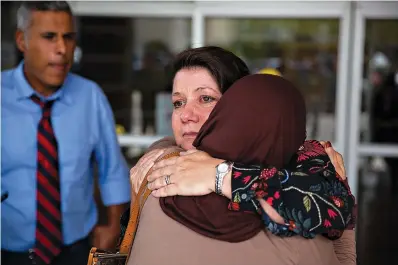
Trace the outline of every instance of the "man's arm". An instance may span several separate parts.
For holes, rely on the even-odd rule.
[[[128,169],[126,162],[121,152],[116,133],[114,120],[112,111],[108,101],[102,91],[98,88],[97,98],[98,114],[99,138],[95,148],[95,154],[99,172],[99,185],[101,193],[101,197],[104,204],[107,208],[108,221],[106,226],[97,226],[94,231],[94,246],[103,249],[112,249],[116,246],[120,229],[120,218],[130,199],[131,193]]]

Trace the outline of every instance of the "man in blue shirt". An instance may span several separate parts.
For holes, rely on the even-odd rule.
[[[76,35],[73,15],[68,3],[61,1],[23,2],[17,13],[18,29],[16,35],[16,44],[25,57],[17,68],[2,72],[1,83],[1,194],[8,192],[8,198],[1,203],[1,230],[2,264],[51,264],[86,265],[90,243],[88,237],[93,236],[92,244],[98,248],[109,249],[115,246],[119,233],[119,219],[126,203],[130,201],[130,190],[128,169],[118,144],[112,111],[106,97],[96,83],[79,76],[69,73],[76,44]],[[99,174],[99,184],[103,202],[107,206],[108,224],[104,226],[97,226],[97,210],[93,194],[93,157],[97,161]]]

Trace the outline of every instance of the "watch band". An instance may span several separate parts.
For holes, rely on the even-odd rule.
[[[224,177],[231,171],[232,167],[232,162],[226,161],[216,166],[216,171],[215,188],[215,193],[219,195],[223,195],[222,192],[222,188]],[[218,167],[222,164],[227,164],[228,167],[226,171],[224,172],[219,172]]]

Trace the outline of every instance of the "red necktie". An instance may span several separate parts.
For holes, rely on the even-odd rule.
[[[42,108],[42,117],[38,125],[37,142],[37,170],[36,175],[37,181],[36,198],[37,202],[36,219],[36,241],[34,251],[38,264],[50,264],[53,259],[60,253],[62,245],[62,221],[59,171],[58,160],[57,143],[52,126],[51,119],[51,107],[55,101],[42,102],[39,97],[34,95],[30,98]]]

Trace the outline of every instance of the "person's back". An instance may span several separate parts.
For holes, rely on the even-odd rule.
[[[298,236],[288,238],[284,238],[274,235],[267,231],[263,230],[254,237],[246,241],[233,243],[212,239],[199,234],[168,217],[159,206],[159,199],[149,196],[141,214],[140,221],[127,265],[161,264],[166,265],[194,265],[209,264],[230,265],[253,264],[259,263],[277,265],[299,264],[306,265],[340,265],[334,252],[333,242],[321,236],[309,240]]]

